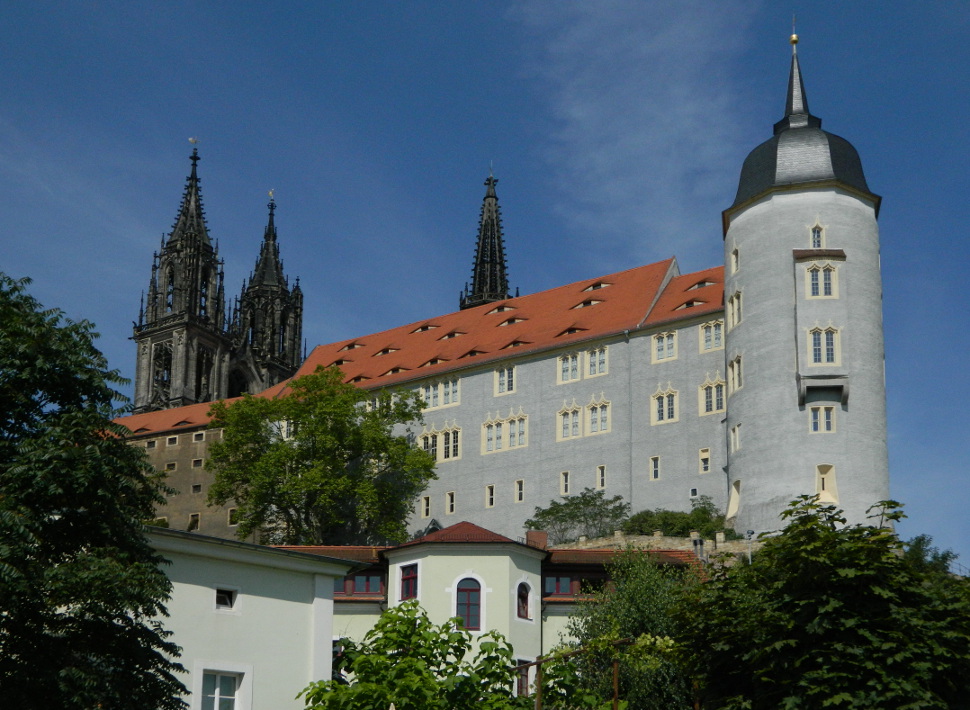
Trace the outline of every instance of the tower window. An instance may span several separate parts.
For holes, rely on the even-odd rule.
[[[514,498],[516,503],[524,502],[524,480],[520,479],[515,481]]]
[[[650,458],[650,480],[660,480],[660,457],[656,456]]]
[[[430,496],[423,496],[421,503],[421,517],[426,518],[430,517],[431,513],[431,500]]]
[[[485,507],[490,508],[494,507],[495,497],[494,495],[495,491],[495,486],[492,484],[485,486]]]
[[[822,226],[816,223],[816,225],[811,228],[811,233],[810,240],[811,248],[820,249],[824,247],[824,231]]]
[[[606,465],[601,465],[597,466],[596,475],[596,489],[604,489],[606,486]]]
[[[739,290],[729,298],[727,304],[728,329],[732,329],[742,322],[742,294]]]
[[[460,619],[462,628],[468,630],[480,630],[481,602],[481,587],[478,581],[470,578],[464,578],[457,584],[457,593],[456,616]]]
[[[816,264],[809,267],[806,272],[807,277],[806,286],[806,296],[809,298],[838,298],[837,285],[837,268],[831,265],[820,266]]]
[[[699,473],[703,474],[711,472],[711,463],[710,448],[703,448],[699,450]]]
[[[817,328],[810,331],[810,360],[813,365],[840,365],[840,354],[839,331],[835,328],[830,327],[825,329]]]
[[[728,363],[728,381],[730,392],[732,393],[742,388],[743,384],[742,363],[742,359],[741,355],[737,355],[733,360]]]
[[[831,433],[835,431],[835,410],[834,406],[814,406],[810,408],[810,433]]]

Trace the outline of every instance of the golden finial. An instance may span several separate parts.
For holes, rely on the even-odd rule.
[[[795,31],[796,22],[796,18],[795,13],[793,13],[792,24],[792,34],[789,41],[793,48],[793,53],[795,50],[795,46],[799,42],[798,36]]]
[[[270,189],[268,192],[268,194],[271,200],[275,199],[274,196],[275,189]]]
[[[194,145],[198,143],[199,142],[197,138],[193,137],[190,137],[188,140],[190,143]]]

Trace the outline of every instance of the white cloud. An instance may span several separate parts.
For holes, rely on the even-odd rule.
[[[611,256],[620,264],[647,262],[675,254],[687,268],[702,267],[719,251],[719,212],[732,200],[741,159],[749,146],[741,146],[741,109],[732,71],[742,47],[746,24],[757,7],[734,2],[643,3],[631,0],[571,4],[524,1],[516,13],[535,37],[531,68],[548,89],[552,128],[541,157],[549,164],[564,200],[557,210],[576,235],[593,235],[611,245]]]

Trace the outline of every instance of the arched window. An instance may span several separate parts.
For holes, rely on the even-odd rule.
[[[460,618],[462,627],[467,630],[480,630],[481,604],[481,588],[479,582],[471,578],[464,578],[457,585],[457,601],[456,616]]]
[[[517,592],[517,614],[518,618],[527,619],[531,619],[530,606],[530,586],[523,582],[518,585]]]

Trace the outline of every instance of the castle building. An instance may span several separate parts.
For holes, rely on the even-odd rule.
[[[274,217],[276,201],[269,202],[269,218],[255,271],[230,312],[225,301],[223,264],[208,234],[197,171],[198,151],[193,149],[191,165],[175,225],[154,256],[147,300],[142,302],[133,335],[137,348],[134,412],[140,413],[183,406],[261,391],[293,375],[302,358],[302,293],[298,281],[291,291],[280,261]]]
[[[735,202],[722,213],[725,262],[709,269],[682,275],[674,258],[524,296],[510,296],[495,178],[488,176],[471,283],[462,294],[457,311],[384,331],[314,348],[294,374],[299,377],[321,366],[339,366],[347,381],[367,390],[408,388],[420,392],[427,404],[418,443],[437,459],[437,477],[416,501],[411,527],[415,530],[466,521],[514,539],[536,507],[589,488],[624,497],[634,511],[657,508],[688,509],[700,496],[710,496],[739,530],[769,531],[781,528],[780,512],[799,494],[814,494],[843,508],[851,522],[864,522],[866,508],[889,495],[877,213],[881,199],[869,190],[857,151],[845,140],[821,129],[821,120],[810,112],[792,36],[793,52],[785,112],[769,139],[754,149],[743,163]],[[205,426],[204,409],[186,406],[180,410],[139,414],[122,421],[150,448],[160,469],[169,464],[159,443]],[[138,346],[144,348],[179,328],[215,353],[240,347],[185,314],[185,326],[146,325]],[[185,384],[199,381],[192,364],[173,377],[166,401],[178,405],[200,400],[198,388],[186,395]],[[154,272],[151,320],[165,313],[168,261],[164,251]],[[141,392],[151,392],[150,355],[139,353]],[[207,533],[231,535],[228,511],[219,511]],[[190,204],[195,162],[183,206]],[[200,497],[195,520],[208,515]],[[192,522],[173,518],[170,525],[184,528]],[[200,469],[198,488],[208,487]]]

